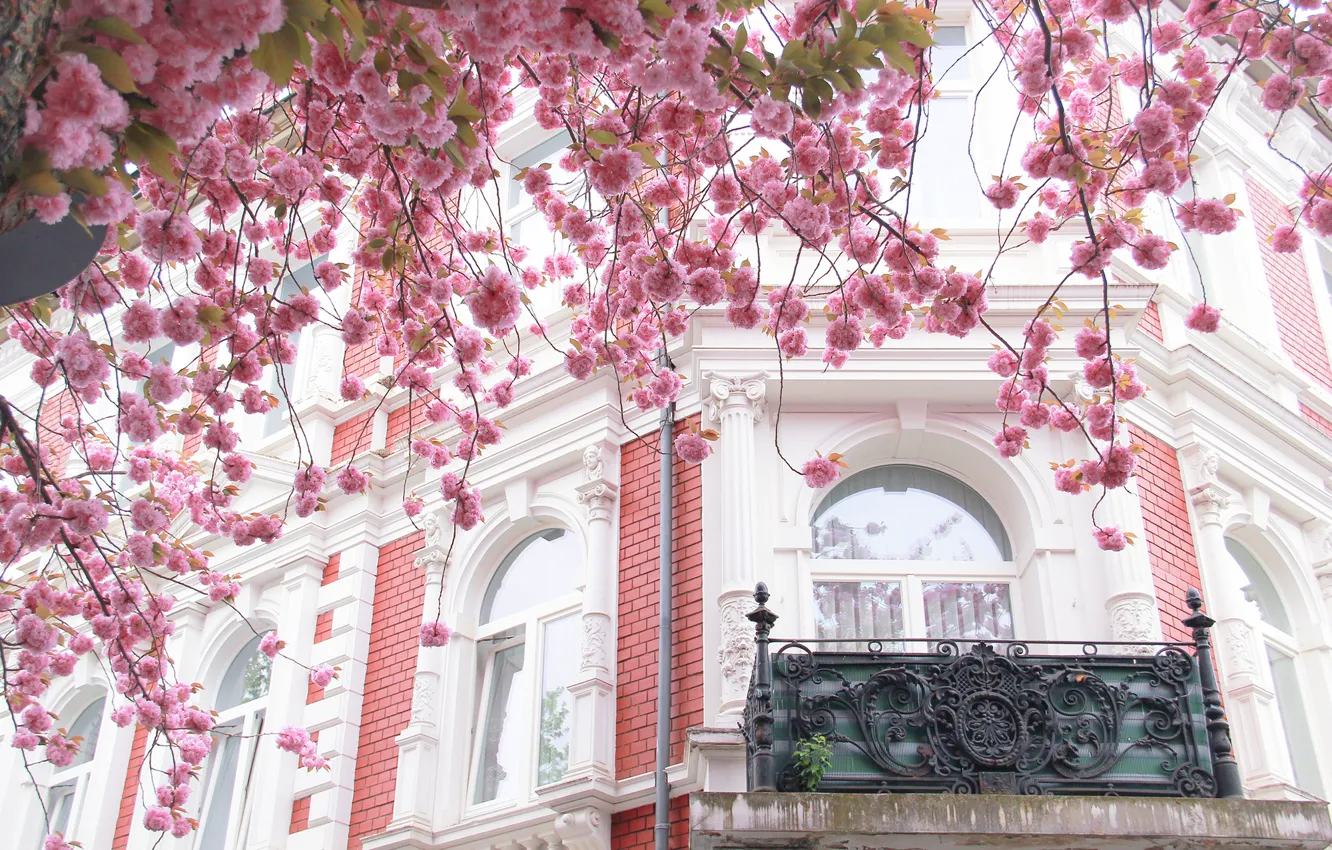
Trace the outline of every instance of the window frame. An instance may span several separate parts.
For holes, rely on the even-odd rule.
[[[493,642],[478,653],[478,682],[475,719],[471,732],[472,741],[465,810],[468,818],[526,804],[536,798],[538,765],[540,738],[540,677],[546,653],[546,625],[565,616],[580,614],[582,609],[582,592],[571,592],[495,621],[479,628],[476,643]],[[486,725],[490,714],[491,687],[495,673],[494,660],[499,651],[520,644],[524,646],[524,664],[515,678],[521,677],[526,693],[526,719],[517,730],[519,750],[527,755],[518,769],[517,792],[511,796],[476,802]],[[514,633],[506,638],[500,638],[507,632]]]
[[[56,830],[55,803],[58,791],[69,788],[69,792],[60,794],[59,799],[69,798],[69,811],[64,823],[59,830],[68,839],[73,838],[88,798],[90,779],[97,757],[97,750],[101,737],[101,726],[107,715],[108,696],[104,693],[83,706],[66,731],[72,736],[78,733],[75,728],[92,708],[100,704],[101,708],[94,720],[96,737],[93,741],[93,750],[86,759],[68,767],[54,768],[45,784],[44,792],[45,816],[38,847],[48,834]],[[81,748],[79,755],[84,754]]]

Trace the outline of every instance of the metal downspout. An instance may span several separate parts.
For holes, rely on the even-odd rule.
[[[660,455],[659,518],[660,559],[659,596],[659,632],[655,775],[655,811],[654,842],[655,850],[669,850],[670,826],[670,801],[667,774],[671,729],[672,647],[673,643],[672,624],[673,482],[673,436],[675,405],[672,401],[662,412],[659,436]],[[663,365],[668,362],[663,351]]]

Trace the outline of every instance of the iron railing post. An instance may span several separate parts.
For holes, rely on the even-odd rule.
[[[1213,755],[1213,773],[1216,783],[1216,795],[1222,798],[1242,798],[1244,794],[1238,765],[1233,755],[1230,729],[1221,701],[1211,648],[1210,628],[1217,622],[1202,612],[1202,599],[1199,590],[1190,587],[1186,595],[1186,602],[1193,614],[1181,622],[1192,630],[1204,703],[1208,743]]]
[[[746,616],[755,624],[756,644],[755,666],[751,680],[746,711],[747,735],[751,749],[748,780],[749,791],[776,791],[776,760],[773,750],[773,735],[774,717],[772,699],[772,674],[768,635],[777,616],[765,607],[770,596],[765,584],[761,582],[756,585],[754,596],[757,606]]]

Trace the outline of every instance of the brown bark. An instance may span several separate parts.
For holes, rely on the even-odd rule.
[[[26,217],[16,173],[18,144],[23,134],[27,99],[34,71],[57,5],[56,0],[0,0],[0,233],[7,232],[22,222]]]

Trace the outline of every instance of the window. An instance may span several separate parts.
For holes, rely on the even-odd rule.
[[[270,368],[266,390],[278,399],[277,405],[264,414],[262,437],[267,438],[281,430],[290,408],[288,394],[293,393],[292,382],[295,376],[295,363],[279,363],[274,357],[274,364]],[[301,293],[302,289],[309,290],[317,289],[314,273],[315,266],[327,259],[326,255],[317,258],[283,278],[275,295],[282,303]],[[295,331],[286,337],[293,346],[299,346],[301,331]],[[272,358],[277,352],[266,352]]]
[[[71,825],[77,825],[87,792],[106,701],[104,697],[96,700],[85,708],[66,731],[69,739],[81,738],[81,746],[70,765],[58,769],[52,774],[46,800],[47,824],[47,833],[58,833],[69,836]]]
[[[213,749],[205,778],[203,802],[196,850],[221,850],[242,845],[248,833],[250,801],[259,736],[263,731],[271,665],[271,661],[259,649],[260,636],[255,636],[242,650],[231,663],[217,692],[215,725],[213,729]]]
[[[851,640],[885,640],[885,648],[901,652],[903,639],[1013,639],[1014,611],[1010,582],[1015,574],[1010,541],[999,518],[987,501],[970,487],[945,473],[915,465],[890,465],[855,473],[832,490],[814,513],[812,559],[815,638],[849,641],[840,648],[852,650]],[[886,568],[884,562],[900,562],[900,568]]]
[[[1232,538],[1226,538],[1226,547],[1233,560],[1227,567],[1226,582],[1239,586],[1250,606],[1250,620],[1257,625],[1263,640],[1277,709],[1281,722],[1296,786],[1317,797],[1323,797],[1317,761],[1304,700],[1297,670],[1299,649],[1292,632],[1290,618],[1274,582],[1251,551]]]
[[[931,50],[932,73],[939,96],[929,101],[919,121],[913,112],[909,118],[918,123],[909,215],[912,220],[971,220],[981,215],[981,193],[968,149],[972,136],[972,122],[976,96],[965,26],[939,26],[934,33],[935,47]]]
[[[583,581],[582,544],[577,536],[563,529],[549,529],[526,538],[503,559],[482,600],[478,639],[481,682],[471,802],[476,805],[527,800],[534,788],[556,782],[563,777],[568,767],[572,702],[566,690],[579,674],[579,637],[581,632],[579,587]]]

